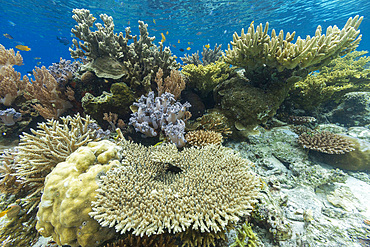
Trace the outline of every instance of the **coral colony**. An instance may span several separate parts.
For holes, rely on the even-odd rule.
[[[6,246],[31,246],[38,236],[51,237],[57,244],[75,247],[134,246],[172,247],[177,246],[227,246],[257,246],[262,235],[274,242],[289,241],[295,236],[282,207],[288,203],[287,198],[276,199],[280,188],[279,179],[268,174],[271,170],[283,181],[296,185],[317,186],[346,180],[343,172],[335,171],[326,172],[319,166],[308,166],[308,155],[331,155],[337,159],[344,157],[354,170],[369,169],[368,164],[358,164],[358,159],[369,161],[370,154],[358,148],[362,143],[354,137],[349,138],[329,131],[316,129],[319,119],[307,116],[286,116],[286,123],[278,122],[282,128],[262,131],[259,140],[249,134],[261,124],[267,126],[282,105],[290,100],[292,106],[309,101],[302,92],[315,92],[316,88],[310,88],[309,80],[326,80],[325,73],[338,69],[331,63],[340,64],[344,60],[358,63],[355,69],[363,70],[369,58],[341,57],[355,50],[361,39],[359,28],[363,17],[349,18],[343,29],[330,25],[324,35],[319,25],[313,37],[299,38],[293,44],[294,34],[272,31],[268,34],[269,23],[255,27],[253,23],[239,35],[235,33],[225,53],[216,44],[213,51],[208,44],[203,49],[201,62],[199,52],[181,58],[184,64],[182,71],[169,47],[154,44],[155,38],[149,36],[147,24],[139,20],[139,37],[132,34],[129,26],[124,33],[115,33],[113,18],[105,14],[100,15],[101,23],[87,9],[73,9],[73,18],[77,23],[71,31],[76,37],[70,50],[71,56],[82,61],[73,62],[62,59],[48,68],[35,68],[33,72],[34,80],[21,76],[12,66],[22,64],[23,59],[19,53],[0,45],[0,109],[1,130],[20,135],[19,147],[4,152],[2,156],[0,187],[6,198],[4,211],[0,213],[6,219],[0,229],[0,241]],[[237,152],[222,143],[227,138],[245,140],[247,135],[248,143],[235,145],[235,149],[249,149],[242,158]],[[301,216],[306,228],[316,220],[311,209],[296,213],[289,217]],[[361,83],[369,87],[368,70],[361,73]],[[343,189],[332,192],[330,201],[334,202]],[[320,74],[314,78],[309,73],[322,68]],[[282,164],[278,168],[265,171],[276,163]],[[357,90],[356,86],[346,89],[346,93]],[[151,138],[156,145],[143,144]],[[298,155],[285,156],[294,149]],[[291,177],[281,177],[287,169]],[[191,120],[192,112],[200,118]],[[272,147],[273,139],[280,144]],[[342,89],[342,84],[337,81],[336,86]],[[339,98],[338,90],[332,94]],[[323,99],[316,104],[325,104]],[[36,131],[28,126],[37,126]],[[297,246],[298,240],[290,245]]]

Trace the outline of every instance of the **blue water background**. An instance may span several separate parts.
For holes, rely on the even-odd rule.
[[[132,34],[138,34],[138,20],[142,20],[149,25],[149,36],[156,36],[155,42],[160,42],[162,32],[166,37],[165,46],[170,46],[173,53],[178,57],[182,57],[186,53],[190,54],[202,49],[203,45],[208,44],[213,48],[215,44],[222,44],[222,48],[226,49],[234,32],[240,33],[242,28],[247,29],[252,20],[256,24],[268,21],[271,29],[283,29],[286,33],[295,31],[299,36],[314,35],[317,25],[322,25],[324,32],[329,25],[336,25],[341,29],[349,17],[357,15],[363,15],[364,19],[360,27],[363,37],[358,50],[370,50],[370,0],[307,0],[285,1],[252,0],[226,1],[206,1],[196,0],[176,1],[170,0],[162,1],[118,0],[96,1],[42,0],[8,1],[0,0],[0,32],[10,34],[14,39],[9,39],[1,35],[0,42],[7,48],[14,48],[19,44],[27,45],[32,51],[21,51],[24,61],[24,65],[16,68],[23,75],[30,71],[40,62],[39,66],[48,66],[54,62],[58,62],[60,57],[70,59],[68,48],[71,44],[72,38],[71,29],[76,23],[72,18],[72,8],[88,8],[100,22],[99,15],[103,13],[113,16],[116,32],[124,32],[125,27],[131,26]],[[70,41],[69,45],[65,45],[56,40],[57,36],[66,38]],[[184,52],[179,50],[184,48]]]

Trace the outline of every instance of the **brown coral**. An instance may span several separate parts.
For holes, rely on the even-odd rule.
[[[186,84],[180,72],[180,71],[172,69],[170,74],[171,75],[166,77],[163,82],[163,72],[162,68],[159,68],[157,73],[156,74],[155,83],[156,81],[157,86],[158,96],[160,96],[164,93],[166,92],[170,93],[174,95],[175,99],[179,99],[181,95],[181,93],[185,88]]]
[[[309,133],[304,133],[300,135],[298,139],[298,143],[304,148],[309,148],[307,149],[313,150],[324,153],[333,154],[343,154],[354,150],[354,144],[348,139],[344,136],[327,131],[321,131],[323,132]]]
[[[223,138],[222,134],[214,131],[196,130],[197,131],[192,131],[188,132],[185,136],[185,138],[187,142],[190,146],[202,147],[211,144],[221,145]]]
[[[180,153],[173,144],[146,147],[123,140],[123,157],[122,166],[109,170],[102,180],[98,190],[96,201],[92,202],[93,211],[89,214],[103,226],[115,227],[117,232],[125,233],[129,231],[138,236],[185,232],[190,229],[201,233],[210,232],[214,234],[220,233],[230,224],[238,221],[240,217],[249,214],[260,185],[259,179],[248,169],[250,162],[236,155],[232,150],[219,145],[209,145],[202,148],[186,148]]]
[[[44,66],[41,69],[36,67],[33,71],[33,74],[36,80],[31,80],[33,83],[27,82],[26,93],[24,94],[25,98],[29,100],[36,99],[39,101],[39,104],[35,104],[34,107],[45,119],[57,119],[64,111],[72,106],[67,97],[71,95],[71,91],[66,94],[60,91],[59,85],[56,80]]]
[[[140,237],[129,234],[127,237],[106,245],[105,247],[175,247],[178,245],[175,245],[173,236],[167,235],[153,235],[149,237],[147,236]]]

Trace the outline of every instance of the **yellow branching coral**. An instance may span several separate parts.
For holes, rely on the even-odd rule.
[[[115,227],[117,231],[122,233],[131,232],[135,235],[139,236],[168,233],[175,233],[184,232],[191,229],[200,233],[221,233],[230,224],[238,221],[240,216],[248,215],[259,189],[259,180],[248,168],[251,163],[237,155],[231,150],[220,145],[209,145],[203,148],[186,148],[180,153],[173,144],[146,147],[128,142],[123,140],[123,157],[122,166],[110,170],[102,178],[96,199],[92,204],[94,210],[89,214],[103,226]]]
[[[289,101],[293,102],[298,105],[298,107],[308,110],[312,110],[322,104],[333,101],[338,103],[346,93],[358,91],[370,91],[370,69],[365,66],[370,62],[370,56],[362,56],[368,53],[367,51],[355,51],[346,55],[346,56],[337,58],[333,60],[326,66],[322,67],[318,73],[312,73],[304,80],[295,83],[294,87],[290,93]]]
[[[358,29],[363,19],[357,15],[353,18],[349,18],[343,29],[340,29],[336,26],[329,26],[326,31],[326,34],[322,34],[322,29],[319,25],[313,37],[308,36],[304,39],[298,37],[296,43],[292,43],[295,33],[287,33],[284,40],[284,33],[281,29],[278,36],[273,28],[271,36],[267,34],[268,32],[269,23],[266,23],[265,27],[261,24],[255,29],[253,22],[250,25],[246,34],[243,28],[240,36],[235,32],[233,36],[233,41],[226,52],[225,61],[236,66],[246,68],[247,71],[252,71],[264,65],[276,68],[280,71],[286,69],[307,68],[311,71],[315,70],[321,66],[328,64],[333,57],[344,55],[356,49],[361,39],[360,31]]]
[[[209,93],[221,82],[229,78],[230,74],[234,71],[228,67],[230,66],[221,60],[219,60],[214,63],[209,64],[205,65],[201,65],[188,64],[183,67],[182,72],[185,76],[187,78],[187,82],[188,86],[200,92],[201,96],[205,97]]]

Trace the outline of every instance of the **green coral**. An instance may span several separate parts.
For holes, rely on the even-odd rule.
[[[238,232],[236,236],[235,241],[234,243],[229,246],[231,247],[257,247],[257,243],[256,242],[258,239],[257,235],[253,232],[252,227],[250,224],[246,223],[242,225],[241,229],[238,229]]]
[[[212,92],[212,91],[219,83],[224,81],[229,78],[231,74],[236,73],[229,67],[230,66],[221,60],[219,60],[213,63],[205,65],[200,64],[198,65],[190,64],[183,66],[182,73],[186,76],[187,80],[187,85],[192,88],[198,91],[202,97],[206,97],[208,93]]]
[[[129,108],[135,100],[134,95],[131,89],[124,83],[115,83],[111,85],[110,93],[104,91],[103,94],[95,98],[91,93],[86,93],[82,100],[82,105],[86,113],[90,115],[100,123],[102,123],[103,113],[107,113],[112,112],[117,113],[121,116],[128,116],[131,112]]]
[[[370,91],[370,69],[366,67],[370,60],[370,56],[362,56],[368,53],[367,51],[355,51],[345,56],[337,58],[331,61],[328,65],[321,68],[320,72],[311,74],[304,80],[297,82],[294,86],[294,90],[292,90],[289,101],[294,102],[299,107],[307,110],[311,110],[323,104],[334,101],[334,102],[339,103],[340,99],[348,92],[364,91]]]

